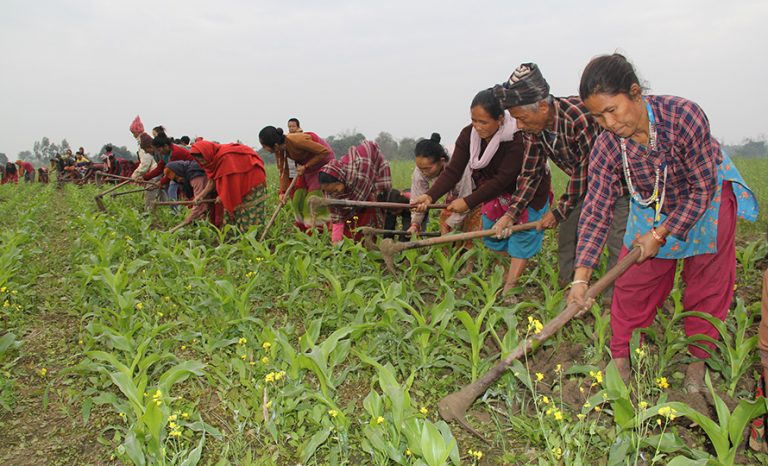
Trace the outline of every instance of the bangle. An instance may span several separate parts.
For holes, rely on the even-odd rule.
[[[662,237],[656,230],[655,228],[652,228],[651,232],[654,239],[662,246],[666,244],[666,238]]]
[[[572,287],[575,285],[580,284],[589,285],[589,282],[586,280],[575,280],[570,283],[571,287]]]

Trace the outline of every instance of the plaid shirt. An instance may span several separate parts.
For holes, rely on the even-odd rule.
[[[565,97],[563,98],[554,98],[554,131],[544,130],[539,134],[525,134],[526,153],[523,170],[518,180],[518,194],[520,198],[530,199],[537,186],[533,181],[539,181],[531,175],[539,170],[543,170],[547,158],[551,159],[570,179],[563,194],[559,199],[556,207],[552,211],[558,222],[562,222],[573,210],[586,193],[587,183],[588,158],[594,141],[602,131],[578,97]],[[523,203],[515,202],[507,214],[516,218]]]
[[[666,163],[668,168],[665,197],[661,212],[669,216],[663,225],[676,237],[685,241],[689,231],[705,212],[717,188],[717,169],[723,158],[719,144],[711,135],[707,117],[698,105],[682,98],[670,96],[647,96],[656,120],[657,142],[658,150],[648,153],[648,148],[638,144],[631,139],[627,140],[627,158],[632,182],[639,195],[646,199],[652,194],[655,182],[656,170],[662,163]],[[594,268],[597,264],[612,219],[613,207],[616,198],[621,195],[622,183],[624,177],[619,137],[607,131],[600,135],[592,151],[589,173],[589,187],[579,223],[579,241],[577,249],[576,266]],[[663,168],[660,175],[663,179]]]
[[[324,166],[321,171],[328,173],[343,182],[345,186],[345,191],[334,198],[361,201],[375,200],[378,194],[392,189],[390,166],[374,142],[366,140],[361,144],[350,148],[347,154],[339,160],[333,160]],[[342,223],[353,215],[358,209],[332,206],[330,210],[332,223]]]

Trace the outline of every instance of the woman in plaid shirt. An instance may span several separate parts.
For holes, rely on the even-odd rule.
[[[597,139],[590,156],[588,189],[580,221],[575,274],[568,300],[587,307],[586,292],[591,274],[598,262],[611,218],[613,204],[621,192],[621,182],[625,181],[631,195],[630,214],[621,257],[632,247],[641,247],[640,260],[616,281],[611,311],[611,352],[615,363],[625,380],[630,376],[629,343],[634,329],[648,327],[673,288],[677,259],[684,260],[682,278],[685,283],[683,305],[686,310],[703,312],[723,321],[731,303],[735,278],[735,231],[737,215],[754,221],[757,210],[756,202],[734,165],[711,134],[707,117],[698,105],[681,97],[644,95],[633,66],[620,54],[593,58],[581,77],[580,95],[587,108],[605,130]],[[691,392],[702,388],[707,350],[691,344],[688,351],[698,360],[688,366],[685,385]],[[714,339],[718,338],[718,331],[704,319],[688,317],[684,322],[686,336],[704,335]]]

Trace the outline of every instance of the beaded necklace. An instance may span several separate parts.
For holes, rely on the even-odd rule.
[[[667,173],[667,166],[666,161],[662,161],[656,168],[655,173],[655,179],[653,193],[647,198],[643,198],[634,187],[631,178],[631,174],[627,157],[626,138],[619,138],[621,150],[623,169],[629,192],[633,199],[642,206],[646,207],[655,203],[655,207],[654,228],[660,220],[661,210],[665,196]],[[657,142],[657,135],[655,117],[651,107],[647,100],[644,99],[648,113],[649,123],[649,148],[645,155],[658,149]],[[663,182],[661,179],[661,172],[663,169]]]

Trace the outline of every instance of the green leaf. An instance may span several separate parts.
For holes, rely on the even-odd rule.
[[[318,448],[324,443],[325,443],[331,432],[331,429],[322,427],[319,431],[315,433],[305,445],[302,450],[302,459],[303,464],[307,464]]]
[[[422,431],[420,446],[421,446],[422,454],[429,466],[440,466],[444,465],[452,450],[453,444],[447,448],[443,440],[442,435],[432,422],[425,421]]]
[[[203,433],[197,447],[193,449],[180,465],[181,466],[196,466],[200,460],[203,448],[205,441],[205,433]]]
[[[141,446],[136,437],[135,431],[130,430],[126,436],[126,439],[123,445],[124,445],[126,453],[133,463],[137,466],[145,466],[146,464],[145,456]]]

